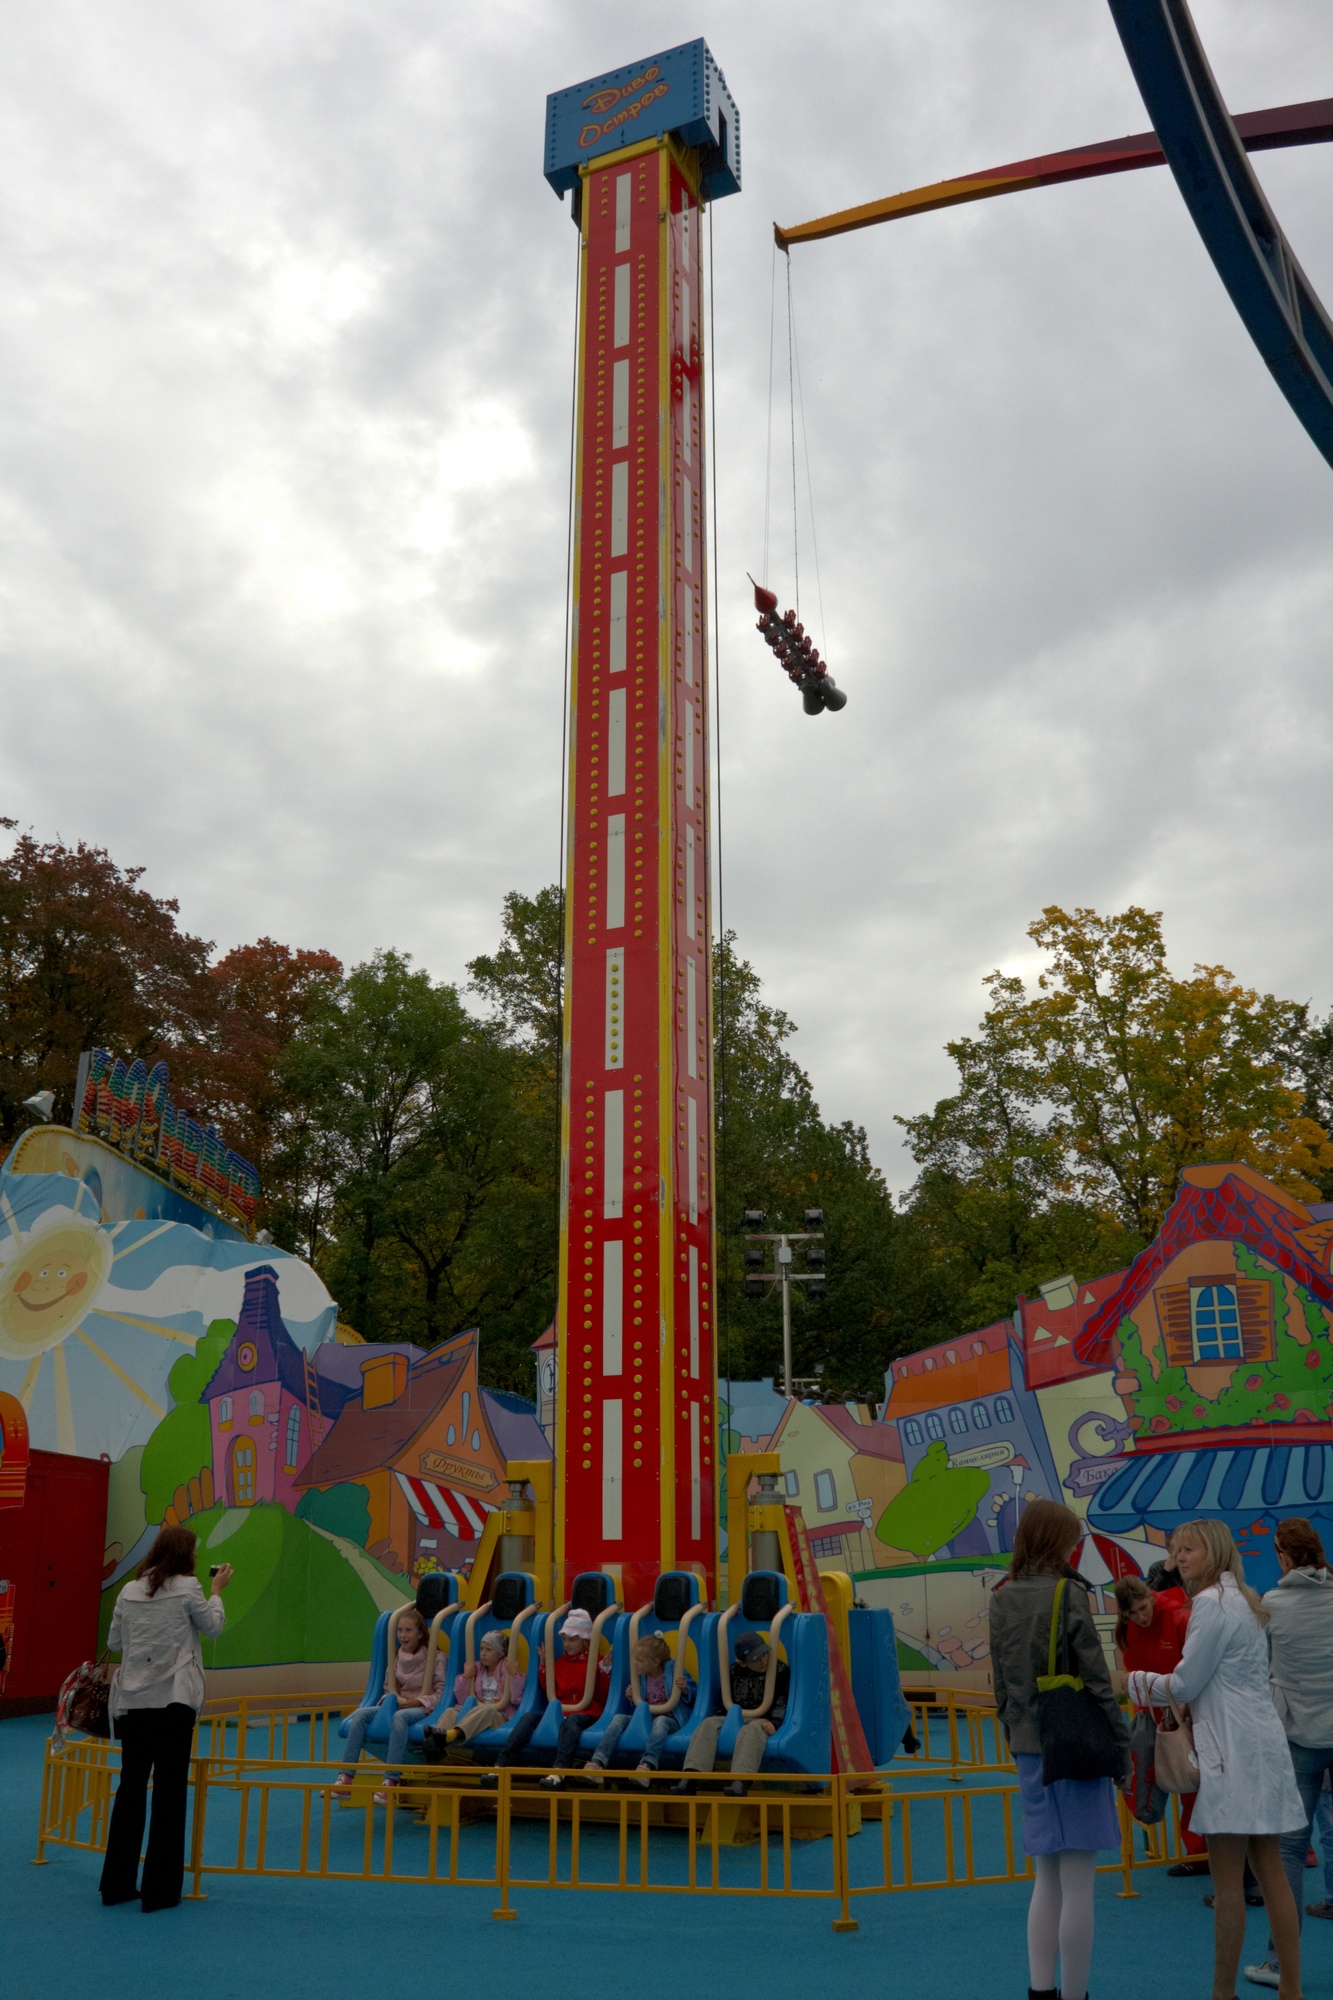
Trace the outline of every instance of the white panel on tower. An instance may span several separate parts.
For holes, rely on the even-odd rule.
[[[683,379],[682,415],[683,458],[686,465],[692,463],[692,389],[689,377],[685,375]],[[688,288],[686,288],[686,301],[688,306]]]
[[[697,1050],[697,974],[695,962],[691,957],[686,966],[687,1061],[687,1072],[692,1079],[698,1075]]]
[[[698,1107],[696,1098],[691,1094],[687,1101],[687,1139],[689,1158],[688,1178],[689,1218],[692,1224],[697,1223],[698,1217]]]
[[[692,940],[695,936],[696,859],[695,854],[695,835],[693,825],[687,824],[685,831],[685,935]]]
[[[607,796],[616,796],[625,792],[626,786],[626,751],[627,697],[626,690],[622,688],[610,691],[608,712]]]
[[[614,557],[626,555],[628,546],[628,461],[614,463],[611,469],[610,555]]]
[[[613,674],[625,671],[627,658],[627,590],[628,576],[626,571],[612,572],[610,579],[609,671]]]
[[[696,1401],[689,1405],[690,1413],[690,1503],[691,1537],[697,1541],[701,1533],[701,1464],[700,1441],[700,1406]]]
[[[609,815],[607,823],[606,927],[610,929],[623,927],[625,920],[625,814]]]
[[[602,1535],[605,1540],[620,1540],[623,1534],[623,1405],[620,1398],[604,1401],[602,1408]]]
[[[629,359],[623,359],[613,363],[612,406],[612,450],[629,447]]]
[[[622,1372],[623,1298],[623,1243],[619,1240],[607,1240],[603,1246],[602,1341],[602,1370],[604,1375],[617,1375]]]
[[[691,586],[685,585],[683,589],[683,605],[682,628],[684,679],[687,686],[694,686],[694,593]]]
[[[604,1219],[616,1219],[623,1215],[624,1159],[624,1094],[622,1090],[605,1092],[603,1149],[604,1195]]]
[[[688,575],[692,570],[692,522],[693,492],[691,480],[687,477],[683,482],[682,541],[683,547],[683,568]],[[613,546],[612,555],[617,552]]]
[[[613,323],[613,346],[618,349],[628,344],[630,336],[630,313],[631,273],[630,264],[616,266],[614,274]]]
[[[617,176],[615,188],[616,210],[616,226],[615,252],[618,256],[630,250],[632,176],[627,172]]]

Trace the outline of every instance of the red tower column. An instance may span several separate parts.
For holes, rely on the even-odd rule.
[[[624,1603],[646,1602],[661,1569],[695,1567],[711,1597],[715,1564],[715,1435],[711,943],[699,154],[664,136],[581,165],[581,277],[567,878],[564,1174],[558,1331],[557,1558],[566,1579],[586,1567],[619,1570]]]

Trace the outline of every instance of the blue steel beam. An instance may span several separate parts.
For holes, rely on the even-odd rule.
[[[1245,326],[1287,400],[1321,453],[1333,465],[1333,323],[1296,259],[1254,173],[1209,66],[1185,0],[1108,0],[1111,13],[1158,139],[1192,219]]]

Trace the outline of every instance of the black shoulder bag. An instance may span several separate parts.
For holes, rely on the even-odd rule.
[[[1090,1780],[1120,1777],[1124,1763],[1124,1752],[1102,1707],[1087,1690],[1080,1675],[1071,1674],[1065,1577],[1058,1579],[1053,1600],[1048,1648],[1047,1674],[1037,1677],[1039,1730],[1042,1747],[1042,1778],[1045,1785],[1061,1780]],[[1065,1671],[1057,1671],[1057,1652],[1063,1655]]]

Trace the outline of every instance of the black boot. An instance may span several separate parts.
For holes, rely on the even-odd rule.
[[[1036,1989],[1028,1988],[1028,2000],[1061,2000],[1058,1989]]]

